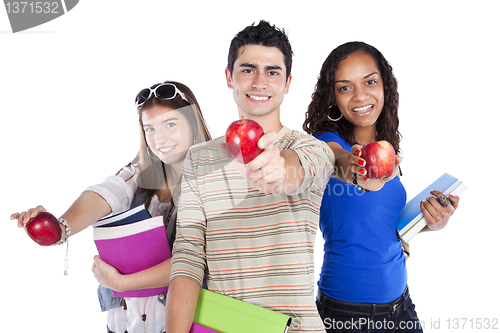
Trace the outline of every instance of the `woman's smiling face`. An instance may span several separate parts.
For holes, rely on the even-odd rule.
[[[159,158],[166,164],[171,164],[182,163],[185,157],[187,151],[193,142],[193,132],[189,123],[184,115],[180,112],[167,107],[156,105],[148,109],[143,110],[142,115],[142,121],[144,133],[147,144],[155,155]]]
[[[367,127],[374,126],[384,106],[384,91],[382,79],[380,71],[374,59],[365,53],[359,52],[350,55],[340,62],[334,73],[335,87],[335,101],[339,109],[345,118],[356,127]]]

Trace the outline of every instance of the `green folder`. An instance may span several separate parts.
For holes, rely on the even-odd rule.
[[[229,297],[215,292],[209,291],[205,289],[201,289],[199,294],[197,306],[194,319],[195,323],[199,324],[222,333],[286,333],[291,323],[291,318],[286,315]]]

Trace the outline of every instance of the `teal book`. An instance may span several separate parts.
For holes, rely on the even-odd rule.
[[[287,333],[292,319],[286,315],[248,303],[214,292],[201,288],[194,319],[194,322],[221,333]]]
[[[451,194],[457,197],[464,190],[466,189],[465,185],[460,180],[447,173],[445,173],[433,182],[412,199],[406,203],[397,220],[396,224],[400,237],[406,242],[408,242],[426,226],[426,220],[420,208],[420,202],[426,200],[427,197],[431,196],[430,191],[437,190],[447,196]]]

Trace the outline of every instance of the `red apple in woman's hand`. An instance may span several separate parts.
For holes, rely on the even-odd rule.
[[[263,149],[259,148],[257,144],[260,138],[265,134],[258,122],[249,119],[245,119],[242,117],[243,119],[232,122],[228,128],[225,137],[228,151],[238,162],[246,164],[251,161],[263,151]]]
[[[42,246],[49,246],[54,244],[61,240],[62,231],[58,220],[55,216],[48,212],[45,211],[40,213],[27,223],[26,227],[26,231],[30,237],[32,239],[38,244]]]
[[[366,163],[365,169],[367,170],[367,177],[374,179],[386,178],[390,177],[393,173],[395,166],[395,153],[394,149],[390,143],[384,140],[380,141],[366,144],[362,147],[361,152],[362,152],[361,157],[365,159]]]

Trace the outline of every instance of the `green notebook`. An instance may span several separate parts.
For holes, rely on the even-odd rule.
[[[199,324],[222,333],[286,333],[291,323],[291,318],[286,315],[245,302],[204,289],[200,289],[197,306],[194,319],[195,323]]]

